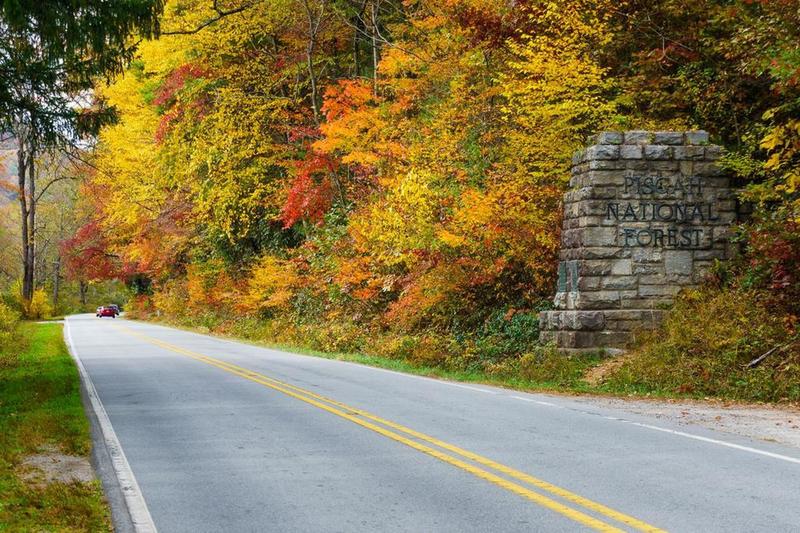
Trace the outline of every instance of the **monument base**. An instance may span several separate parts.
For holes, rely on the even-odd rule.
[[[656,328],[663,318],[665,311],[654,309],[617,309],[613,310],[553,310],[540,313],[540,342],[554,342],[558,347],[568,351],[578,350],[583,351],[604,348],[620,348],[629,343],[636,331]]]

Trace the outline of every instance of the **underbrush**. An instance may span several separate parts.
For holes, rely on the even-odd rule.
[[[644,334],[636,348],[615,371],[605,378],[602,389],[622,393],[648,393],[702,397],[715,397],[751,401],[800,401],[800,340],[785,315],[771,307],[768,296],[761,290],[708,287],[685,293],[677,302],[660,329]]]

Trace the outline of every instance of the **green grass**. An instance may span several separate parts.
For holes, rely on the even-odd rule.
[[[15,339],[0,348],[0,532],[43,531],[64,532],[111,531],[110,514],[99,483],[51,483],[42,487],[24,481],[17,474],[19,463],[25,456],[36,453],[48,446],[63,453],[88,457],[91,445],[89,426],[81,405],[78,374],[63,341],[61,324],[22,323]]]

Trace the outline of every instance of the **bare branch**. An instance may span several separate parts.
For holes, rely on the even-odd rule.
[[[178,30],[161,32],[161,35],[191,35],[199,32],[211,25],[228,16],[242,12],[254,6],[256,1],[247,3],[238,7],[226,10],[218,7],[218,0],[213,1],[212,9],[216,14],[215,16],[207,20],[196,27],[188,30]]]

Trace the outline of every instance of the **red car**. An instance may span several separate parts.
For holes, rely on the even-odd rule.
[[[105,317],[109,317],[116,318],[117,312],[113,307],[107,306],[99,307],[95,315],[100,318]]]

